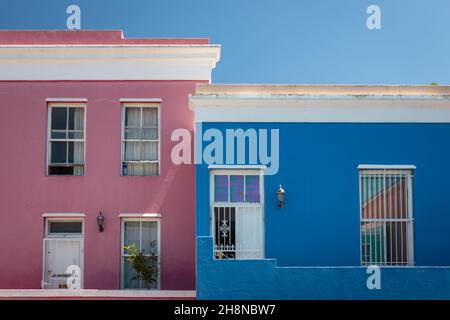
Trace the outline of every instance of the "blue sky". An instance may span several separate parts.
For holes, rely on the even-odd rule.
[[[80,5],[82,29],[122,29],[127,37],[209,37],[212,43],[222,44],[222,58],[213,72],[213,83],[278,83],[325,84],[333,83],[352,84],[428,84],[435,81],[441,84],[450,84],[450,0],[280,0],[276,1],[258,0],[89,0],[82,1],[50,0],[31,1],[21,0],[0,0],[0,29],[66,29],[66,9],[69,4]],[[375,4],[381,8],[381,30],[368,30],[366,26],[367,6]]]

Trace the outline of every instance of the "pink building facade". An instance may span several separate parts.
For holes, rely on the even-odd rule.
[[[193,165],[176,165],[171,161],[172,133],[176,128],[186,128],[193,133],[194,117],[188,106],[188,98],[198,83],[210,83],[212,70],[219,59],[220,47],[209,43],[208,39],[125,39],[120,31],[0,31],[0,123],[1,127],[0,196],[0,289],[66,288],[68,275],[79,274],[79,287],[87,289],[143,288],[141,281],[133,280],[123,246],[134,243],[142,249],[155,250],[160,260],[160,275],[153,287],[168,290],[195,290],[195,169]],[[100,213],[104,219],[102,232],[98,220]],[[74,265],[80,267],[74,272],[66,268]]]

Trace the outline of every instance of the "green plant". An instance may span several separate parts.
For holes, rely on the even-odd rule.
[[[437,82],[433,82],[429,84],[432,86],[436,86],[439,85]]]
[[[151,289],[151,284],[157,283],[159,272],[159,268],[158,257],[156,247],[156,243],[151,243],[151,248],[148,253],[138,250],[135,244],[128,246],[124,246],[123,249],[129,254],[128,261],[130,261],[133,267],[136,272],[136,276],[131,279],[136,280],[142,280],[146,285],[147,289]]]

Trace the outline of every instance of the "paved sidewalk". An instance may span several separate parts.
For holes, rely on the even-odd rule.
[[[14,289],[0,289],[0,300],[23,299],[52,300],[56,299],[63,300],[83,300],[100,299],[104,300],[113,299],[138,300],[153,300],[151,299],[160,300],[194,300],[196,296],[196,290],[105,290],[85,289],[79,290],[57,289],[24,289],[20,290]]]

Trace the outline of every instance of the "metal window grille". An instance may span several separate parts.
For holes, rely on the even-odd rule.
[[[414,265],[413,238],[412,182],[412,170],[370,169],[360,170],[360,196],[361,240],[360,253],[362,265],[406,266]]]

